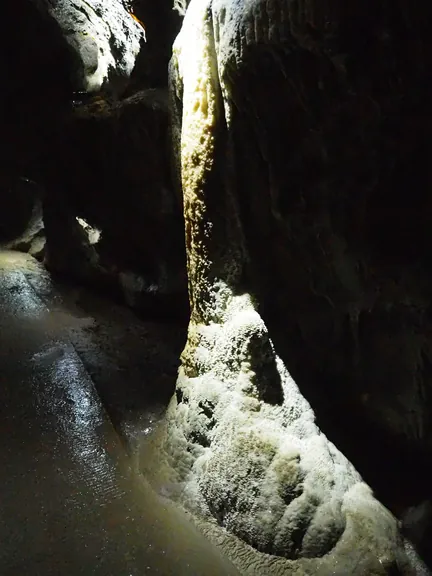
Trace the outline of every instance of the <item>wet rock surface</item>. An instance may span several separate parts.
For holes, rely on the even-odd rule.
[[[186,337],[186,324],[169,322],[163,323],[138,319],[136,315],[126,308],[115,304],[81,288],[72,289],[65,285],[56,285],[62,299],[62,310],[67,312],[69,320],[68,334],[75,348],[91,377],[116,429],[124,441],[129,452],[134,453],[140,445],[142,439],[152,431],[161,419],[174,391],[179,361],[179,356]]]
[[[180,354],[185,342],[187,326],[185,322],[159,322],[140,318],[130,309],[81,286],[75,286],[53,279],[36,260],[23,253],[2,251],[2,266],[9,270],[16,268],[20,270],[28,283],[38,296],[50,309],[50,321],[67,336],[92,380],[116,430],[130,453],[139,445],[140,435],[146,435],[159,423],[174,391]]]
[[[217,575],[237,573],[199,533],[182,513],[156,497],[146,483],[132,471],[132,465],[95,390],[94,385],[69,336],[83,328],[88,320],[75,318],[62,304],[62,299],[55,295],[48,276],[32,258],[14,253],[0,253],[0,348],[1,471],[0,572],[6,576],[22,573],[66,574],[152,574]]]

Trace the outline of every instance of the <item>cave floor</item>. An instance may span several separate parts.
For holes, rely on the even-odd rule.
[[[4,576],[21,574],[130,576],[140,574],[188,575],[237,574],[215,548],[198,533],[185,514],[154,494],[145,481],[134,469],[132,462],[99,396],[85,363],[97,349],[98,343],[111,337],[107,324],[104,335],[94,338],[94,332],[99,324],[74,303],[55,293],[48,276],[30,256],[14,253],[0,253],[0,379],[1,383],[0,456],[0,574]],[[101,386],[119,362],[121,343],[111,341],[92,365]],[[137,384],[138,376],[133,374],[133,386],[127,384],[128,371],[116,370],[120,374],[110,380],[109,388],[122,381],[124,395]],[[119,417],[133,411],[126,398],[117,412],[118,421],[130,426],[133,419]],[[105,374],[101,367],[111,350],[112,361]],[[164,393],[157,397],[153,396],[153,405],[164,401]],[[86,339],[92,339],[92,348],[84,351]]]

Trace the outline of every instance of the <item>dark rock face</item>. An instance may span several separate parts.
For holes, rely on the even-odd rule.
[[[45,245],[45,240],[41,200],[42,192],[35,183],[25,178],[21,178],[5,187],[1,192],[2,203],[7,209],[2,212],[2,217],[0,221],[0,246],[7,250],[17,250],[26,252],[38,258],[42,258]]]
[[[137,64],[132,75],[131,82],[128,92],[129,96],[138,89],[167,87],[168,78],[168,65],[172,52],[172,44],[181,27],[182,18],[173,8],[172,0],[132,0],[130,4],[130,9],[143,25],[146,32],[146,41],[145,50],[142,50],[137,60]]]
[[[28,224],[31,220],[34,209],[37,202],[38,190],[27,181],[23,179],[17,182],[15,186],[11,186],[2,190],[2,198],[7,206],[11,208],[10,213],[6,214],[0,223],[0,242],[4,243],[10,241],[24,233]]]
[[[10,248],[29,250],[38,257],[42,257],[44,242],[40,224],[40,214],[43,189],[40,177],[40,167],[44,162],[54,134],[67,112],[73,88],[70,72],[73,66],[73,59],[56,22],[46,14],[42,14],[32,2],[24,0],[16,2],[2,2],[0,8],[0,19],[7,23],[0,39],[0,61],[4,81],[0,97],[0,130],[3,138],[0,195],[2,208],[0,220],[0,242]]]
[[[1,22],[7,22],[0,39],[0,58],[3,80],[3,85],[0,97],[0,127],[3,141],[8,144],[3,147],[2,158],[2,186],[8,187],[16,181],[17,177],[29,177],[30,169],[42,161],[45,143],[50,140],[52,131],[67,110],[69,99],[73,89],[70,73],[73,63],[73,59],[57,25],[52,19],[41,14],[30,1],[20,0],[16,2],[5,1],[1,3],[0,12]]]
[[[232,130],[241,218],[250,256],[250,284],[260,295],[261,312],[270,330],[272,339],[315,410],[322,429],[351,457],[389,505],[402,496],[387,485],[389,478],[396,477],[421,499],[430,488],[429,456],[432,446],[432,402],[430,320],[431,269],[429,259],[430,246],[429,147],[424,138],[430,122],[428,110],[431,94],[428,64],[432,55],[432,43],[427,29],[432,21],[431,7],[424,3],[390,6],[356,3],[340,8],[303,2],[298,12],[277,2],[276,14],[287,16],[290,27],[278,30],[280,41],[271,46],[242,43],[242,62],[227,80],[234,104]],[[270,15],[261,9],[254,16],[264,28]]]
[[[147,295],[150,300],[173,298],[186,309],[186,280],[181,199],[175,196],[171,182],[171,165],[169,145],[169,116],[166,90],[146,90],[117,103],[110,103],[102,99],[90,104],[77,107],[53,154],[47,176],[50,189],[57,191],[58,201],[64,206],[67,213],[81,218],[100,231],[100,238],[93,248],[98,257],[98,265],[118,285],[120,273],[127,273],[138,278],[137,299],[145,300]],[[71,265],[61,258],[63,251],[55,242],[63,225],[58,218],[53,218],[52,249],[58,253],[56,268],[66,272]]]
[[[5,0],[0,7],[1,20],[7,23],[0,42],[0,59],[4,81],[0,101],[1,105],[0,126],[4,141],[8,143],[2,157],[3,164],[2,179],[6,183],[9,173],[14,180],[18,176],[29,176],[29,171],[42,162],[46,144],[51,141],[53,129],[58,128],[69,108],[73,91],[106,89],[118,95],[127,83],[142,45],[144,30],[124,8],[121,0],[113,0],[104,5],[96,0],[81,2],[34,0]],[[92,64],[92,51],[88,46],[89,37],[98,49],[97,58]]]

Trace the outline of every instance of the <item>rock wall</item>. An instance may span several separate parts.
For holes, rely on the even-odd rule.
[[[166,88],[168,81],[168,64],[172,54],[172,48],[173,42],[181,27],[182,18],[173,8],[172,0],[159,0],[155,2],[151,0],[132,0],[130,3],[133,13],[145,27],[147,41],[144,49],[139,55],[135,69],[132,75],[131,82],[128,92],[130,96],[134,91],[148,88]]]
[[[402,537],[396,519],[377,501],[354,467],[318,427],[316,419],[332,432],[348,435],[350,417],[358,425],[362,405],[371,401],[375,408],[385,408],[391,415],[381,424],[382,414],[375,418],[385,430],[412,437],[396,419],[406,420],[406,409],[412,413],[416,439],[425,440],[428,409],[419,402],[428,398],[427,387],[418,381],[418,363],[427,364],[427,339],[419,329],[419,303],[424,303],[418,278],[428,277],[419,253],[399,251],[419,234],[411,224],[391,233],[401,232],[396,251],[381,231],[386,207],[393,198],[398,159],[413,155],[406,141],[398,144],[395,134],[407,124],[415,131],[414,107],[426,103],[418,90],[425,70],[417,59],[421,47],[427,53],[426,26],[419,10],[404,2],[387,10],[385,5],[274,1],[191,0],[170,67],[178,166],[183,188],[191,319],[176,390],[159,436],[166,459],[157,466],[165,489],[198,517],[241,571],[250,574],[422,574],[428,571]],[[368,430],[355,430],[367,459],[370,448]],[[390,381],[397,389],[397,409],[383,386]],[[409,36],[417,24],[425,34],[422,38]],[[411,112],[413,121],[399,120],[402,110]],[[410,66],[402,62],[402,54],[413,58]],[[391,214],[403,215],[394,204]],[[387,334],[399,334],[391,344]],[[399,270],[398,283],[392,275]]]
[[[73,82],[77,91],[90,92],[98,92],[103,88],[112,93],[121,93],[128,84],[141,48],[141,43],[146,40],[144,27],[126,10],[126,3],[122,0],[72,0],[30,0],[44,16],[52,18],[60,28],[62,37],[70,48],[75,64],[73,71]]]
[[[328,574],[339,561],[342,574],[407,572],[408,561],[394,519],[372,496],[359,473],[394,513],[430,498],[431,412],[430,274],[429,125],[432,8],[425,2],[329,2],[274,0],[192,0],[171,64],[171,110],[176,151],[175,166],[183,189],[191,320],[175,398],[168,410],[165,445],[170,490],[201,518],[242,569]],[[0,127],[4,141],[0,190],[2,201],[1,241],[17,233],[13,246],[42,252],[39,222],[41,201],[47,237],[46,264],[55,271],[123,293],[132,306],[142,299],[148,314],[157,304],[170,315],[185,291],[181,198],[170,181],[169,107],[164,90],[171,41],[181,21],[169,2],[125,1],[5,0],[0,7],[1,20],[8,23],[0,40],[4,88],[1,95]],[[88,236],[90,226],[103,232],[95,245]],[[33,180],[32,193],[16,184]],[[7,215],[14,209],[23,211],[15,220]]]
[[[2,19],[10,23],[1,40],[0,58],[8,81],[0,98],[3,114],[0,118],[0,128],[9,145],[2,159],[4,167],[0,184],[0,197],[3,202],[3,217],[0,221],[0,242],[7,242],[7,248],[27,249],[37,254],[51,271],[73,282],[83,282],[124,301],[147,314],[188,316],[181,195],[173,189],[171,174],[167,69],[173,39],[179,27],[180,18],[172,9],[171,2],[162,2],[153,10],[148,2],[132,3],[121,0],[89,1],[6,0],[0,7]],[[44,232],[34,226],[33,202],[38,210],[43,207]],[[35,181],[31,199],[20,182]],[[94,243],[88,236],[88,230],[94,230],[99,240]]]
[[[429,192],[429,147],[422,135],[429,122],[429,85],[427,69],[432,50],[428,29],[431,19],[429,5],[357,6],[356,1],[347,9],[305,6],[304,13],[290,17],[291,43],[274,49],[246,46],[241,49],[242,66],[230,83],[234,104],[233,127],[240,212],[249,253],[251,283],[260,296],[261,313],[282,357],[313,407],[321,427],[346,453],[389,506],[407,504],[406,495],[420,499],[430,496],[431,414],[430,335]]]
[[[77,227],[76,217],[81,218],[101,234],[92,247],[96,255],[100,287],[112,285],[119,292],[125,292],[127,302],[136,308],[154,310],[156,303],[159,312],[168,316],[177,312],[188,314],[186,291],[185,256],[181,198],[176,194],[172,185],[170,150],[168,97],[165,89],[149,89],[117,102],[101,99],[77,106],[66,128],[59,136],[60,145],[53,148],[45,179],[50,189],[57,191],[55,198],[59,205],[53,212],[51,236],[53,240],[48,260],[54,270],[76,278],[87,273],[79,258],[73,268],[70,259],[65,259],[65,248],[58,245],[65,223],[58,216],[61,210],[72,216]],[[78,253],[75,243],[69,243],[74,253]]]
[[[114,0],[104,3],[98,1],[28,0],[5,0],[0,7],[0,15],[5,25],[0,44],[0,62],[2,67],[3,87],[0,97],[1,109],[0,122],[3,138],[8,144],[3,153],[2,183],[17,176],[29,176],[36,166],[45,160],[46,145],[51,142],[54,130],[61,124],[70,107],[74,92],[106,90],[117,97],[125,90],[139,53],[143,48],[145,33],[143,28],[125,9],[121,0]]]

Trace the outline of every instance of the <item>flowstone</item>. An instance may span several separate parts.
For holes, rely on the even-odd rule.
[[[251,297],[247,279],[248,260],[236,195],[235,154],[230,133],[234,111],[235,70],[242,66],[242,50],[255,43],[278,44],[290,37],[289,2],[210,0],[191,0],[181,32],[175,44],[171,72],[177,159],[183,187],[191,318],[176,389],[160,434],[162,461],[158,461],[166,493],[191,511],[204,531],[220,545],[239,570],[246,574],[336,574],[340,575],[421,574],[424,568],[400,535],[397,520],[377,500],[352,465],[316,426],[314,413],[278,355],[259,312],[258,299]]]

